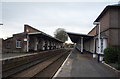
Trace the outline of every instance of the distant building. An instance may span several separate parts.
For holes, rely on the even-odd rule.
[[[116,4],[118,5],[110,5],[106,6],[104,10],[102,12],[97,18],[94,22],[100,22],[100,27],[101,31],[100,29],[101,45],[101,53],[104,53],[104,49],[110,46],[120,48],[120,4]],[[95,26],[88,34],[84,34],[72,33],[69,32],[68,34],[70,37],[72,41],[72,42],[76,43],[76,48],[81,51],[81,52],[86,51],[93,53],[98,52],[98,26]]]
[[[55,38],[43,32],[32,27],[28,25],[24,25],[24,32],[16,34],[13,34],[13,37],[9,38],[5,40],[4,41],[4,52],[33,52],[37,51],[50,50],[54,49],[61,48],[63,47],[63,43],[62,41]]]
[[[71,43],[64,43],[64,48],[74,48],[75,45]]]

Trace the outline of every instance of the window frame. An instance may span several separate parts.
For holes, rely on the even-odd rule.
[[[6,47],[7,49],[11,48],[11,43],[10,42],[6,42]]]
[[[16,48],[21,48],[21,40],[16,40]]]

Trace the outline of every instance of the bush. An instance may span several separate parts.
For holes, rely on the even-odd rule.
[[[118,70],[120,70],[120,48],[118,51]]]
[[[118,64],[118,68],[116,69],[120,70],[120,64]]]
[[[109,47],[105,49],[104,52],[104,58],[106,63],[117,63],[115,62],[119,63],[119,53],[120,53],[118,49],[111,47]]]

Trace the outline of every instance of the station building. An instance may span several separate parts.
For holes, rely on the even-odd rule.
[[[13,37],[11,37],[3,41],[4,45],[3,43],[3,51],[6,52],[33,52],[38,51],[49,50],[61,48],[63,47],[63,43],[62,41],[47,34],[41,31],[30,26],[25,24],[24,27],[24,32],[16,34],[13,34]]]
[[[101,13],[94,22],[98,22],[100,23],[100,31],[101,47],[101,54],[104,54],[104,49],[111,46],[113,47],[120,48],[120,4],[115,4],[117,5],[110,5],[106,6],[104,10]],[[76,48],[81,51],[81,52],[86,51],[93,53],[98,52],[98,36],[99,28],[98,28],[99,26],[97,25],[87,34],[80,34],[76,33],[68,32],[69,37],[71,38],[72,42],[76,43]]]

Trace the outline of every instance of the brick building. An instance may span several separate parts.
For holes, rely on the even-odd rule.
[[[101,43],[103,47],[102,48],[104,48],[104,45],[102,44],[106,43],[106,48],[107,46],[120,47],[120,40],[119,42],[120,38],[120,4],[116,4],[118,5],[110,5],[106,6],[104,10],[102,12],[97,18],[94,22],[100,22],[100,29],[101,39]],[[96,36],[97,38],[98,30],[98,26],[96,26],[97,30]],[[104,49],[100,49],[102,50]]]
[[[43,32],[32,27],[28,25],[24,25],[24,32],[16,34],[13,34],[13,37],[9,38],[5,40],[4,41],[4,47],[3,45],[4,49],[3,47],[4,52],[32,52],[37,51],[50,50],[58,48],[62,48],[63,46],[63,42]]]
[[[105,7],[105,8],[97,18],[94,22],[100,22],[100,30],[101,46],[101,54],[104,54],[104,49],[110,46],[120,48],[120,4],[115,4],[117,5],[109,5]],[[73,42],[76,43],[77,46],[75,47],[78,49],[82,52],[83,50],[88,51],[92,53],[98,52],[98,32],[99,28],[98,30],[98,25],[96,26],[87,34],[82,34],[72,33],[68,33],[68,34]]]

